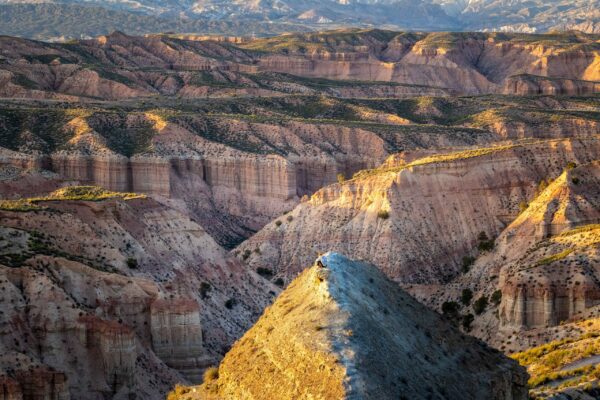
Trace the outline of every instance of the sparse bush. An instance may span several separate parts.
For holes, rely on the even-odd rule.
[[[137,259],[129,257],[126,262],[128,267],[128,268],[132,269],[136,269],[139,267]]]
[[[465,315],[462,320],[462,325],[465,331],[469,332],[471,329],[472,322],[474,321],[474,315],[469,313],[470,314]]]
[[[210,284],[206,282],[202,282],[200,285],[200,294],[202,299],[204,299],[208,298],[208,294],[212,289],[212,288]]]
[[[497,290],[492,294],[490,299],[493,304],[497,306],[500,304],[502,298],[502,294],[501,290]]]
[[[483,313],[486,309],[488,305],[488,298],[485,296],[483,296],[478,299],[477,299],[473,305],[473,309],[476,314],[479,315]]]
[[[343,183],[346,181],[346,178],[344,174],[340,173],[337,174],[337,179],[338,183],[342,184]]]
[[[572,183],[576,185],[579,185],[580,183],[580,179],[577,177],[573,177],[572,179]]]
[[[447,301],[442,304],[442,311],[443,315],[450,319],[456,319],[458,316],[458,312],[460,308],[460,306],[457,302],[453,301]]]
[[[460,299],[462,304],[466,306],[470,305],[473,295],[472,291],[468,288],[462,290],[461,299]]]
[[[481,232],[478,237],[479,243],[477,248],[481,251],[489,251],[493,249],[495,244],[495,242],[493,239],[489,239],[486,233],[485,232]]]
[[[280,287],[283,287],[285,283],[283,279],[281,278],[277,278],[274,282],[274,284]]]
[[[246,249],[242,255],[243,260],[245,261],[250,257],[251,253],[252,252],[248,249]]]
[[[383,219],[385,220],[389,218],[389,212],[386,210],[380,210],[377,215],[379,217],[377,218]]]
[[[282,225],[282,222],[279,220],[278,219],[275,223],[276,226],[278,227]]]
[[[273,276],[273,272],[271,269],[260,267],[259,266],[256,270],[257,273],[261,276],[267,279],[269,279]]]
[[[203,378],[203,382],[209,382],[217,380],[219,377],[219,371],[217,367],[209,367],[204,373]]]
[[[231,298],[225,302],[225,307],[228,309],[233,309],[236,303],[235,299]]]
[[[474,264],[475,260],[475,258],[471,256],[464,256],[462,260],[462,271],[463,273],[467,273],[470,269],[470,267]]]
[[[529,206],[527,202],[523,201],[522,200],[519,204],[519,209],[521,213],[525,211],[528,207]]]
[[[571,170],[577,167],[577,164],[576,163],[571,161],[572,162],[568,162],[566,168],[567,170]]]

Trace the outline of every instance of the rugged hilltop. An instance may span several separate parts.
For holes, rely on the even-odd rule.
[[[43,39],[63,40],[98,35],[115,28],[138,34],[175,30],[181,32],[210,32],[214,34],[266,35],[292,31],[321,30],[342,26],[387,26],[413,30],[439,31],[444,29],[455,30],[541,32],[569,29],[600,32],[598,0],[352,0],[287,0],[265,1],[229,0],[170,0],[166,1],[144,0],[133,2],[125,0],[110,1],[88,0],[83,3],[71,0],[56,0],[49,2],[34,0],[1,0],[0,5],[0,21],[3,27],[3,33]]]
[[[348,398],[377,399],[405,398],[526,399],[528,394],[525,385],[526,374],[517,364],[474,339],[463,335],[401,290],[372,265],[350,260],[336,253],[328,253],[293,281],[259,320],[233,347],[220,365],[217,379],[204,384],[199,398],[280,399],[309,398],[336,399]],[[197,398],[193,391],[175,398]]]
[[[497,33],[420,33],[351,29],[307,34],[294,33],[268,38],[242,41],[238,43],[221,38],[168,35],[155,35],[144,37],[128,36],[119,32],[93,39],[57,44],[7,37],[0,37],[0,94],[5,97],[57,98],[67,100],[83,98],[119,99],[161,95],[198,98],[228,94],[269,96],[310,91],[312,86],[296,79],[264,77],[261,73],[282,73],[305,77],[372,82],[361,85],[365,94],[384,96],[494,93],[519,94],[567,94],[578,95],[598,92],[599,68],[598,35],[573,32],[541,35]],[[335,92],[340,84],[330,84],[326,92]]]
[[[236,251],[253,267],[269,268],[284,278],[294,277],[315,254],[329,249],[342,252],[377,265],[393,279],[403,283],[433,284],[447,282],[460,274],[463,257],[471,255],[478,246],[482,231],[489,238],[496,238],[507,224],[518,215],[520,203],[530,198],[541,180],[559,176],[570,161],[581,164],[596,160],[600,149],[597,135],[589,138],[536,140],[438,154],[409,161],[393,158],[378,168],[361,172],[352,179],[320,190],[290,213],[271,223],[241,245]]]
[[[0,201],[0,346],[2,353],[0,391],[11,398],[59,398],[96,399],[100,396],[111,398],[130,398],[135,395],[150,399],[160,399],[176,382],[199,381],[202,371],[217,360],[260,314],[278,290],[255,273],[248,271],[226,254],[202,228],[180,212],[145,196],[108,192],[99,188],[69,186],[37,198]],[[36,182],[42,183],[52,178],[37,177]]]

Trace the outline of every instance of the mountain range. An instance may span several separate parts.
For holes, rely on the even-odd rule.
[[[290,31],[320,30],[345,26],[384,27],[407,30],[498,31],[544,32],[555,30],[580,30],[590,33],[600,32],[600,0],[347,0],[305,0],[301,1],[281,0],[174,0],[166,1],[144,0],[116,0],[108,2],[93,0],[78,1],[74,0],[0,0],[0,33],[40,39],[62,40],[100,35],[116,30],[137,34],[171,31],[235,35],[254,35],[261,36]]]

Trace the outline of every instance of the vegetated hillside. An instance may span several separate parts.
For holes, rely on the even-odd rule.
[[[159,400],[177,382],[198,382],[204,368],[216,362],[234,341],[252,324],[278,289],[228,257],[225,253],[203,229],[179,211],[160,204],[148,197],[134,194],[112,193],[96,187],[66,187],[36,198],[0,201],[0,287],[3,294],[0,300],[1,387],[8,398],[72,398],[83,399],[140,397]],[[47,186],[63,184],[53,181],[56,176],[22,176],[21,185],[25,181]]]
[[[553,341],[510,356],[528,368],[530,375],[529,384],[532,389],[532,395],[540,399],[551,398],[559,394],[576,398],[589,399],[597,398],[600,394],[600,389],[598,384],[600,380],[600,371],[598,360],[600,352],[599,321],[597,317],[568,325],[567,329],[572,329],[569,338]]]
[[[338,97],[407,97],[434,95],[498,93],[522,95],[587,95],[599,92],[600,50],[597,36],[573,32],[546,35],[463,33],[403,33],[379,30],[341,30],[310,34],[288,34],[265,39],[245,40],[178,35],[130,36],[117,32],[94,39],[60,44],[52,44],[0,36],[0,96],[12,98],[58,99],[63,100],[149,98],[157,95],[182,98],[197,98],[243,96],[268,97],[296,94],[321,94]]]
[[[315,253],[330,250],[337,251],[372,262],[394,279],[403,283],[438,284],[446,283],[460,274],[463,257],[472,254],[481,243],[496,237],[510,221],[518,215],[520,203],[530,198],[541,180],[559,176],[569,162],[584,163],[597,159],[600,148],[597,135],[588,138],[526,141],[438,154],[413,160],[392,158],[377,169],[362,171],[349,180],[320,190],[289,213],[272,222],[237,248],[235,252],[253,268],[268,268],[286,280],[296,275]]]
[[[388,99],[340,99],[317,96],[286,96],[282,97],[182,101],[163,99],[82,104],[20,101],[4,103],[0,108],[0,146],[2,150],[1,164],[19,168],[44,169],[58,174],[64,179],[87,185],[99,185],[114,191],[134,191],[156,196],[192,216],[223,246],[233,247],[275,218],[297,205],[302,197],[338,180],[338,175],[347,178],[362,169],[376,167],[392,154],[402,151],[416,153],[407,157],[418,157],[421,151],[433,152],[437,149],[489,144],[501,140],[531,137],[552,138],[593,135],[597,131],[600,118],[594,110],[598,102],[596,98],[562,98],[539,97],[535,100],[503,97]],[[3,197],[17,197],[23,194],[14,189]]]
[[[528,205],[526,200],[521,205],[522,212],[500,235],[477,259],[465,257],[463,275],[443,287],[411,287],[410,291],[427,304],[444,312],[449,320],[462,325],[464,329],[507,353],[522,351],[537,358],[549,354],[543,367],[531,366],[532,378],[530,382],[536,396],[544,392],[548,395],[558,390],[569,392],[574,387],[584,388],[592,394],[597,387],[597,374],[585,363],[579,368],[563,368],[579,358],[594,360],[600,351],[595,344],[595,336],[587,337],[586,346],[577,346],[585,350],[568,352],[571,343],[587,332],[593,332],[595,324],[585,320],[599,316],[600,304],[600,240],[599,187],[600,170],[598,162],[577,167],[571,163],[566,171],[554,180],[546,178],[540,181],[536,194]],[[518,358],[530,366],[534,361],[528,356]],[[543,345],[555,340],[559,344]],[[562,350],[552,354],[559,346]],[[537,349],[526,349],[541,346]]]
[[[203,386],[196,391],[180,388],[169,396],[174,399],[216,398],[279,399],[308,398],[340,399],[349,398],[375,399],[440,397],[474,399],[527,399],[525,372],[498,352],[459,332],[405,293],[372,265],[350,260],[339,254],[327,253],[291,283],[259,320],[230,350],[216,372],[207,375]]]

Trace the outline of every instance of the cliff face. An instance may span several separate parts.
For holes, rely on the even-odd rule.
[[[0,387],[1,391],[0,395],[3,400],[42,399],[55,400],[68,400],[71,398],[68,390],[66,377],[63,373],[55,371],[41,364],[22,354],[8,351],[3,353],[0,362],[9,371],[3,370],[0,380]]]
[[[511,94],[523,96],[540,95],[561,95],[578,96],[594,94],[600,92],[600,82],[566,79],[551,79],[539,76],[525,75],[511,76],[504,82],[503,94]]]
[[[589,84],[573,83],[578,80],[598,81],[598,49],[596,36],[570,32],[556,35],[525,35],[501,33],[412,33],[371,30],[341,30],[318,33],[292,34],[234,44],[210,40],[193,40],[159,35],[143,37],[131,37],[118,32],[94,39],[67,44],[48,44],[7,37],[2,38],[0,45],[3,51],[0,79],[6,83],[1,89],[3,96],[18,97],[73,99],[80,97],[113,100],[160,95],[190,98],[241,96],[278,96],[291,93],[299,94],[318,93],[336,96],[385,97],[429,95],[499,93],[506,91],[510,94],[589,91]],[[545,84],[537,90],[511,76],[527,74],[557,79],[562,82],[559,86]],[[321,79],[364,81],[356,86],[330,82],[324,88]],[[274,79],[272,72],[295,75],[311,79],[300,79],[281,76]],[[387,87],[380,82],[391,82]]]
[[[525,371],[500,354],[461,334],[442,320],[440,316],[428,310],[402,291],[372,265],[353,261],[335,253],[328,253],[318,259],[318,264],[306,270],[290,284],[258,321],[230,350],[219,367],[218,380],[205,382],[199,390],[198,398],[240,398],[255,399],[274,398],[283,399],[306,398],[340,399],[353,398],[376,399],[402,397],[421,398],[427,394],[452,398],[526,399]],[[180,397],[194,399],[194,393]]]
[[[594,306],[600,305],[600,272],[598,268],[598,225],[600,219],[597,201],[600,166],[595,163],[566,172],[551,184],[507,230],[506,237],[507,242],[527,239],[528,251],[519,258],[502,269],[499,284],[503,295],[500,307],[500,326],[507,330],[540,328],[555,326],[564,321],[583,318]],[[518,248],[511,251],[517,252]]]
[[[73,398],[90,399],[102,396],[121,398],[134,393],[145,398],[158,399],[177,382],[198,381],[202,370],[219,359],[220,355],[255,319],[277,289],[259,276],[244,269],[234,260],[227,258],[226,254],[202,228],[180,212],[147,198],[127,200],[116,198],[98,201],[67,200],[55,196],[52,201],[37,202],[32,209],[11,209],[5,204],[0,212],[2,245],[0,276],[4,295],[1,300],[0,345],[3,349],[24,355],[63,374],[67,380],[66,387]],[[8,378],[20,382],[10,367],[2,362],[1,367]]]
[[[531,195],[529,204],[522,203],[523,211],[502,232],[495,241],[494,248],[480,253],[473,265],[467,267],[465,273],[445,285],[416,285],[409,288],[421,301],[433,308],[441,309],[444,302],[454,302],[461,305],[456,315],[449,315],[450,319],[457,322],[471,314],[475,321],[466,325],[470,333],[506,352],[522,351],[555,340],[574,340],[584,333],[577,325],[588,325],[582,321],[596,316],[600,305],[600,291],[598,263],[598,191],[599,167],[597,161],[571,169],[573,165],[550,183],[545,180],[540,184],[535,195]],[[483,297],[488,305],[476,312],[472,304]],[[465,289],[471,293],[472,301],[463,304]]]
[[[458,274],[463,257],[471,253],[478,244],[478,237],[482,231],[494,239],[518,213],[518,204],[532,194],[538,182],[550,176],[558,176],[569,161],[584,163],[596,158],[599,150],[597,138],[577,140],[553,140],[494,147],[422,158],[405,165],[398,166],[387,164],[378,169],[363,172],[356,178],[341,185],[331,185],[321,190],[286,216],[268,225],[237,249],[236,253],[246,257],[246,262],[254,268],[260,267],[273,269],[277,274],[288,279],[296,274],[311,254],[333,249],[375,263],[391,278],[404,283],[439,283],[447,281]],[[304,248],[299,250],[297,243],[302,243]]]

